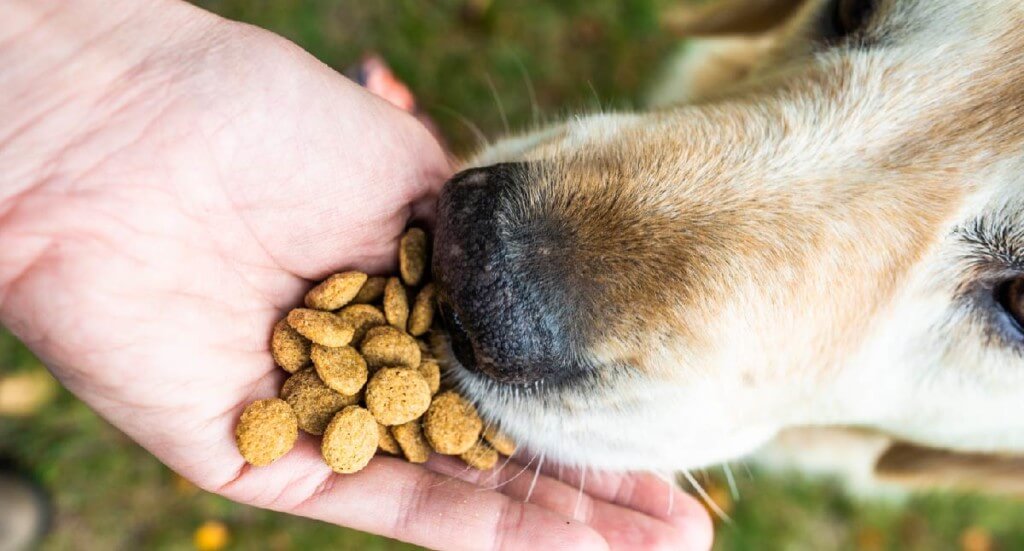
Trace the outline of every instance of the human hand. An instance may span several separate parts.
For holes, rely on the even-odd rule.
[[[172,468],[204,488],[241,502],[316,518],[433,547],[450,548],[707,548],[711,535],[707,514],[692,499],[651,475],[592,476],[583,492],[546,474],[525,474],[494,490],[481,489],[511,479],[520,469],[511,464],[499,473],[467,473],[440,457],[423,466],[380,456],[357,475],[335,475],[322,462],[314,439],[302,436],[292,452],[268,468],[247,468],[233,445],[233,428],[242,407],[252,400],[275,395],[283,376],[270,359],[267,342],[272,324],[299,301],[311,282],[339,269],[391,272],[399,235],[411,217],[429,221],[434,195],[452,169],[434,139],[410,116],[365,92],[282,39],[260,30],[218,19],[184,4],[162,0],[61,2],[15,1],[1,10],[15,16],[0,25],[0,122],[0,199],[0,320],[34,350],[72,392]]]

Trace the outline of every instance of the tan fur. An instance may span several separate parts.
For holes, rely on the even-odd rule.
[[[699,467],[748,453],[786,428],[801,426],[854,426],[871,433],[966,453],[1024,454],[1024,427],[1018,405],[1024,401],[1024,361],[1014,347],[996,339],[985,301],[965,298],[974,289],[1016,272],[970,261],[974,246],[963,239],[964,229],[985,219],[1012,228],[1024,223],[1014,205],[1024,205],[1024,118],[1020,113],[1024,92],[1024,6],[1009,0],[995,1],[982,10],[970,1],[882,0],[862,43],[822,43],[817,35],[825,2],[785,3],[769,30],[713,10],[688,23],[693,30],[765,30],[766,34],[695,48],[685,62],[688,80],[678,106],[637,114],[609,114],[575,118],[542,131],[501,141],[479,153],[468,166],[525,160],[532,167],[526,199],[508,207],[508,224],[548,223],[565,230],[565,247],[544,254],[571,267],[566,284],[590,304],[596,338],[586,347],[597,381],[586,388],[534,393],[497,389],[465,373],[461,382],[482,404],[482,412],[529,446],[561,461],[613,468]],[[918,466],[938,473],[941,454],[915,462],[897,448],[879,465],[882,473],[906,473]],[[956,469],[999,466],[975,455],[956,462]]]
[[[690,3],[683,3],[665,17],[667,28],[683,36],[717,35],[732,34],[760,33],[771,29],[784,22],[797,8],[803,4],[803,0],[726,0],[726,1],[706,3],[700,6],[694,6]]]
[[[875,472],[883,481],[921,488],[949,488],[1024,497],[1024,456],[958,453],[905,444],[896,444],[891,447],[879,458]]]

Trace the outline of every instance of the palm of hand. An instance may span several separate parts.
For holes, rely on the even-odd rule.
[[[42,177],[3,214],[5,241],[18,251],[0,272],[0,312],[76,394],[171,467],[206,488],[247,503],[297,513],[431,545],[474,549],[488,542],[509,547],[620,546],[650,543],[705,545],[710,531],[698,506],[654,477],[606,477],[589,483],[582,502],[575,487],[541,475],[527,506],[513,499],[525,495],[532,473],[493,492],[448,477],[472,478],[449,462],[434,459],[428,468],[380,457],[358,475],[339,477],[320,462],[314,439],[301,438],[296,450],[267,469],[247,469],[233,446],[233,426],[245,402],[274,395],[283,376],[270,359],[267,342],[272,324],[297,303],[310,281],[337,270],[391,271],[398,238],[411,215],[427,216],[431,197],[449,171],[443,152],[420,125],[302,54],[261,35],[215,51],[189,76],[145,72],[101,105],[107,121],[54,157]],[[509,467],[500,480],[520,470]],[[578,511],[585,522],[571,520]]]

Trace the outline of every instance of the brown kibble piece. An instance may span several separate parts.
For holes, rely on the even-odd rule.
[[[253,402],[245,408],[236,427],[236,442],[240,453],[247,462],[255,466],[264,466],[269,465],[290,451],[296,441],[298,432],[296,415],[287,403],[279,399],[266,399]]]
[[[506,434],[493,425],[488,424],[483,431],[483,438],[498,452],[506,456],[510,456],[514,454],[517,446],[513,440]]]
[[[321,448],[322,454],[326,462],[335,472],[345,474],[354,473],[364,468],[376,453],[379,443],[379,430],[372,416],[366,409],[356,406],[348,406],[335,415],[324,432]]]
[[[435,360],[423,360],[417,369],[426,381],[430,389],[431,395],[433,395],[437,393],[440,387],[440,366]]]
[[[488,470],[494,467],[498,460],[498,453],[483,441],[479,441],[466,452],[460,454],[460,458],[471,467],[481,470]]]
[[[399,279],[392,277],[387,282],[385,289],[383,301],[383,307],[386,319],[389,324],[403,331],[406,330],[409,314],[409,305],[407,293],[404,287]]]
[[[364,336],[363,342],[382,335],[395,334],[401,334],[403,332],[389,325],[383,325],[369,328]]]
[[[359,394],[352,396],[346,396],[332,390],[323,383],[314,368],[307,368],[296,373],[288,380],[282,388],[282,397],[291,407],[297,418],[299,428],[310,434],[321,435],[334,415],[343,408],[358,403],[361,397]]]
[[[368,278],[365,273],[352,271],[332,275],[308,292],[305,297],[305,303],[308,308],[327,311],[339,309],[353,300],[364,285]]]
[[[399,445],[404,455],[409,462],[414,463],[425,463],[429,458],[431,452],[431,448],[423,435],[422,428],[419,420],[415,420],[398,426],[391,427],[392,434]]]
[[[358,294],[353,298],[352,302],[358,304],[367,304],[377,302],[383,295],[385,286],[387,281],[387,277],[375,276],[370,276],[363,285]]]
[[[352,342],[357,343],[361,342],[365,336],[367,331],[371,328],[387,324],[384,314],[379,309],[371,305],[365,304],[354,304],[341,309],[337,314],[344,322],[352,325],[354,331]]]
[[[310,360],[310,341],[293,329],[288,323],[286,319],[282,319],[274,326],[271,342],[271,350],[275,363],[289,373],[293,373],[306,366]]]
[[[319,377],[328,388],[347,396],[356,395],[366,383],[368,375],[368,370],[365,360],[355,349],[347,346],[343,347],[331,348],[318,345],[313,345],[311,357]]]
[[[379,448],[384,451],[390,454],[397,455],[402,454],[401,449],[398,443],[392,435],[388,427],[377,422],[379,435]]]
[[[373,369],[382,367],[401,366],[414,368],[419,366],[421,359],[421,352],[414,338],[393,327],[386,327],[374,328],[369,331],[361,344],[360,349],[369,367]]]
[[[296,377],[297,374],[305,370],[305,368],[286,379],[282,385],[279,394],[279,398],[286,400],[289,395],[293,392],[296,387],[303,379],[302,377]],[[315,372],[315,368],[311,368]]]
[[[405,423],[420,417],[430,405],[431,397],[429,386],[417,370],[405,368],[385,368],[378,371],[367,384],[366,393],[366,406],[380,423],[391,426]]]
[[[303,336],[318,344],[330,347],[338,347],[348,345],[351,341],[354,334],[354,328],[336,315],[330,312],[301,308],[295,308],[288,314],[287,319],[290,326]]]
[[[399,266],[402,279],[407,285],[412,286],[418,285],[424,274],[427,265],[428,255],[428,241],[425,232],[418,228],[410,228],[401,239],[399,251]]]
[[[424,433],[432,448],[439,453],[450,455],[458,455],[466,452],[477,442],[482,431],[483,423],[474,406],[454,391],[447,391],[436,396],[424,416]]]
[[[412,335],[417,337],[426,333],[430,328],[433,321],[435,308],[434,307],[434,285],[431,283],[425,286],[417,295],[414,301],[408,321],[408,332]]]

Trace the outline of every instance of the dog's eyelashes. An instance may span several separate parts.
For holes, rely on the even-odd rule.
[[[996,297],[999,303],[1015,322],[1017,330],[1024,336],[1024,277],[1020,277],[1006,282],[999,286],[996,291]]]

